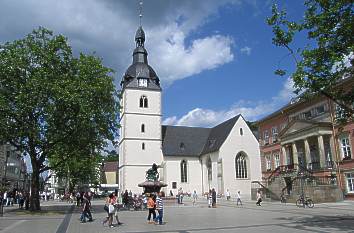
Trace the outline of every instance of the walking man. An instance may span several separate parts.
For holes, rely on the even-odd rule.
[[[193,198],[193,205],[195,205],[197,200],[197,194],[195,189],[192,196]]]
[[[240,191],[238,191],[236,196],[237,200],[237,207],[239,204],[239,202],[242,207],[241,194],[240,196]]]
[[[257,200],[256,204],[257,206],[261,206],[262,199],[262,195],[259,189],[257,192]]]

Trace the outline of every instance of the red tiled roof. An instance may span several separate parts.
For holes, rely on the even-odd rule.
[[[105,162],[104,165],[104,171],[107,172],[116,172],[118,167],[118,162],[116,161],[114,162]]]

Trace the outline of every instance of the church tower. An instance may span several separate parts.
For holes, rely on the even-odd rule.
[[[138,183],[145,181],[145,172],[151,167],[153,163],[160,165],[163,159],[162,151],[161,122],[161,92],[160,81],[152,67],[148,65],[147,52],[144,46],[145,40],[145,34],[141,25],[136,32],[135,39],[136,47],[133,53],[133,61],[123,76],[121,83],[121,106],[122,108],[120,120],[121,127],[120,131],[119,154],[119,186],[121,191],[130,190],[134,193],[142,193],[142,188],[138,187]]]

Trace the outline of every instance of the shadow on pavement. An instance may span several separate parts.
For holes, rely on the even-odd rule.
[[[324,230],[327,229],[334,232],[338,231],[342,231],[346,232],[350,230],[354,230],[354,223],[353,225],[354,216],[348,215],[323,216],[319,215],[321,216],[301,217],[277,218],[280,220],[284,220],[292,222],[292,224],[296,225],[291,227],[293,228],[305,230],[308,230],[308,227],[312,228],[316,228],[320,230]]]

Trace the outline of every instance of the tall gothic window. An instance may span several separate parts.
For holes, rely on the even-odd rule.
[[[207,167],[207,171],[208,179],[210,182],[212,179],[212,163],[210,157],[209,157],[207,161],[207,165],[206,163]]]
[[[147,108],[148,106],[148,101],[147,97],[143,95],[143,96],[140,97],[140,98],[139,106],[142,108]]]
[[[187,162],[184,160],[182,160],[180,165],[181,169],[181,181],[182,183],[186,183],[187,181]]]
[[[145,131],[145,125],[143,123],[141,126],[141,132],[144,133]]]
[[[246,157],[243,153],[240,153],[236,156],[235,161],[235,166],[236,174],[236,178],[248,178],[247,167],[247,161]]]

